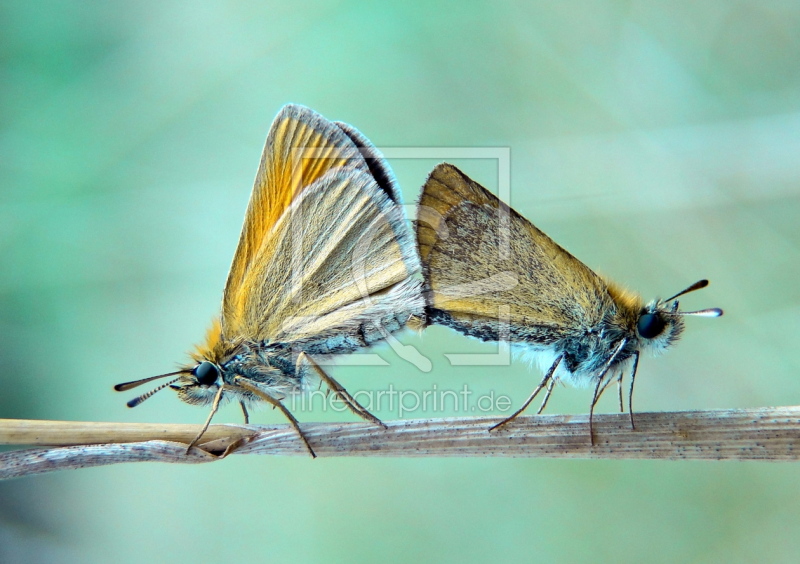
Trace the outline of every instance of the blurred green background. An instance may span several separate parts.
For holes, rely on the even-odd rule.
[[[588,265],[649,297],[670,294],[705,276],[712,286],[681,301],[686,308],[722,306],[727,314],[719,320],[689,319],[684,341],[666,356],[641,362],[635,404],[640,411],[798,404],[800,229],[800,6],[797,2],[651,1],[467,3],[430,1],[387,6],[364,2],[2,2],[0,118],[0,417],[201,423],[207,411],[182,404],[167,390],[132,411],[111,384],[169,371],[202,336],[218,305],[268,126],[283,103],[298,102],[357,127],[381,147],[510,147],[512,205]],[[332,459],[232,457],[221,463],[196,467],[143,464],[90,469],[0,483],[0,562],[310,562],[504,561],[797,562],[800,545],[798,466],[789,464],[466,459]],[[522,362],[494,369],[451,367],[443,352],[491,352],[492,347],[437,327],[420,335],[401,336],[433,360],[435,370],[425,374],[402,362],[385,345],[377,351],[392,364],[385,368],[339,367],[333,375],[349,389],[452,389],[497,390],[521,403],[541,376]],[[408,202],[412,202],[435,160],[392,160]],[[590,391],[559,388],[547,410],[586,413]],[[497,174],[484,162],[459,162],[467,173],[494,189]],[[228,406],[216,421],[240,422],[236,406]],[[262,410],[253,421],[283,423],[280,414]],[[352,416],[301,413],[301,422]],[[609,395],[600,410],[616,409]]]

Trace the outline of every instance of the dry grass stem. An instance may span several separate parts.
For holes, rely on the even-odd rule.
[[[318,456],[469,457],[538,457],[561,458],[743,460],[793,461],[800,459],[800,407],[646,413],[635,414],[636,430],[631,429],[627,414],[598,414],[594,415],[595,445],[590,446],[587,415],[556,415],[522,416],[496,432],[487,431],[499,418],[475,417],[407,420],[387,422],[388,430],[364,422],[342,423],[303,423],[302,428]],[[14,450],[0,454],[0,478],[10,478],[62,469],[72,469],[126,462],[151,461],[178,463],[210,462],[223,458],[225,453],[308,456],[308,452],[290,425],[211,425],[204,436],[202,444],[187,453],[186,446],[197,433],[198,425],[165,425],[16,420],[0,420],[0,445],[62,445],[56,448]]]

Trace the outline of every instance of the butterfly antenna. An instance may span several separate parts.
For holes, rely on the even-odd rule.
[[[688,312],[684,312],[678,311],[677,314],[682,315],[688,315],[704,317],[718,317],[723,315],[723,310],[719,308],[711,308],[707,309]]]
[[[673,313],[681,315],[688,315],[706,317],[718,317],[723,315],[723,310],[719,308],[711,308],[700,310],[687,312],[677,311],[677,301],[673,308]],[[679,293],[664,301],[664,303],[670,302],[683,295],[706,287],[709,285],[709,280],[703,279],[693,284]]]
[[[139,396],[127,402],[127,406],[131,408],[135,407],[140,404],[153,395],[159,391],[172,384],[178,381],[179,377],[172,380],[159,386],[154,389]]]
[[[167,377],[190,372],[187,370],[181,370],[175,372],[164,374],[132,381],[119,384],[115,385],[114,388],[115,391],[126,391],[132,389],[149,382],[159,379]]]
[[[693,284],[687,288],[668,299],[663,301],[664,303],[669,302],[683,295],[706,287],[709,285],[709,281],[707,279],[703,279]]]

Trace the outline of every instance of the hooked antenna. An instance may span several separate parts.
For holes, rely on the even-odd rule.
[[[718,317],[723,315],[723,310],[719,308],[712,308],[687,312],[677,311],[678,305],[676,301],[673,308],[673,313],[680,315],[688,315],[706,317]],[[690,292],[704,288],[709,285],[709,281],[706,278],[693,284],[679,293],[664,301],[664,303],[672,301],[681,296]]]
[[[172,384],[178,381],[180,378],[176,378],[166,383],[162,384],[154,389],[131,400],[127,402],[127,406],[131,408],[135,407],[159,391]]]
[[[683,295],[706,287],[709,285],[709,281],[707,279],[703,279],[693,284],[687,288],[668,299],[663,301],[667,303]]]
[[[123,383],[115,385],[114,388],[115,391],[126,391],[137,387],[146,383],[150,382],[154,380],[185,373],[189,373],[188,369],[174,372],[150,377],[128,382]]]
[[[723,310],[719,308],[711,308],[707,309],[688,312],[684,312],[678,311],[677,314],[682,315],[688,315],[706,317],[718,317],[723,315]]]

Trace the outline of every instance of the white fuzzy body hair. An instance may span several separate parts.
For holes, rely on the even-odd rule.
[[[536,346],[525,343],[511,343],[511,350],[515,359],[522,360],[531,366],[535,365],[539,367],[543,375],[547,373],[560,355],[553,346]],[[579,388],[589,388],[596,385],[600,373],[589,373],[584,371],[572,372],[568,370],[565,363],[561,362],[553,375],[554,380]],[[606,375],[606,380],[616,377],[630,365],[630,358],[623,361],[614,363]]]

